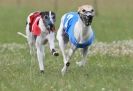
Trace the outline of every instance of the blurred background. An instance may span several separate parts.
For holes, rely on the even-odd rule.
[[[25,39],[21,38],[15,33],[19,31],[24,33],[25,31],[25,25],[26,19],[29,13],[40,10],[40,11],[51,10],[55,12],[57,16],[56,29],[58,29],[60,21],[61,16],[65,13],[71,11],[77,11],[77,8],[81,5],[86,4],[90,4],[94,6],[96,14],[96,17],[95,17],[92,25],[96,35],[96,40],[106,42],[110,42],[116,40],[128,40],[133,38],[133,25],[132,27],[133,21],[133,4],[132,6],[133,0],[0,0],[0,42],[4,43],[7,42],[11,42],[24,43]]]

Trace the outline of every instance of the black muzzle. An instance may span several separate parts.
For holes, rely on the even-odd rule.
[[[55,31],[55,27],[54,24],[48,24],[46,28],[47,28],[47,30],[51,31]]]
[[[93,16],[91,15],[87,16],[87,15],[80,14],[80,17],[84,24],[87,26],[91,25],[93,18]]]

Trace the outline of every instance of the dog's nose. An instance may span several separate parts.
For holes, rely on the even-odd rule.
[[[48,26],[48,30],[53,30],[51,31],[55,30],[55,28],[54,24],[49,24]]]
[[[53,24],[49,24],[49,25],[51,29],[54,25]]]
[[[89,20],[92,20],[93,16],[91,15],[87,16],[88,21]]]
[[[90,15],[86,17],[91,18],[94,16]]]

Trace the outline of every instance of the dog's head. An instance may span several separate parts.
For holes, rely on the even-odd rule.
[[[43,22],[45,26],[48,31],[55,31],[55,26],[56,16],[54,12],[50,11],[44,11],[46,12],[41,12],[40,14],[43,20]]]
[[[94,9],[91,5],[83,5],[79,7],[78,10],[78,14],[79,14],[81,19],[86,26],[89,26],[92,22],[93,18],[95,14]]]

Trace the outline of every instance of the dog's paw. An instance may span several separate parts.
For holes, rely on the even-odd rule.
[[[44,74],[44,70],[40,70],[40,73],[43,74]]]
[[[44,74],[44,70],[40,70],[40,73],[43,74]]]
[[[57,56],[59,56],[59,53],[54,50],[56,49],[52,49],[52,55]]]
[[[64,66],[61,71],[62,75],[63,76],[64,76],[67,70],[66,66],[65,68]]]
[[[58,52],[54,52],[53,55],[55,56],[59,56],[59,53]]]

